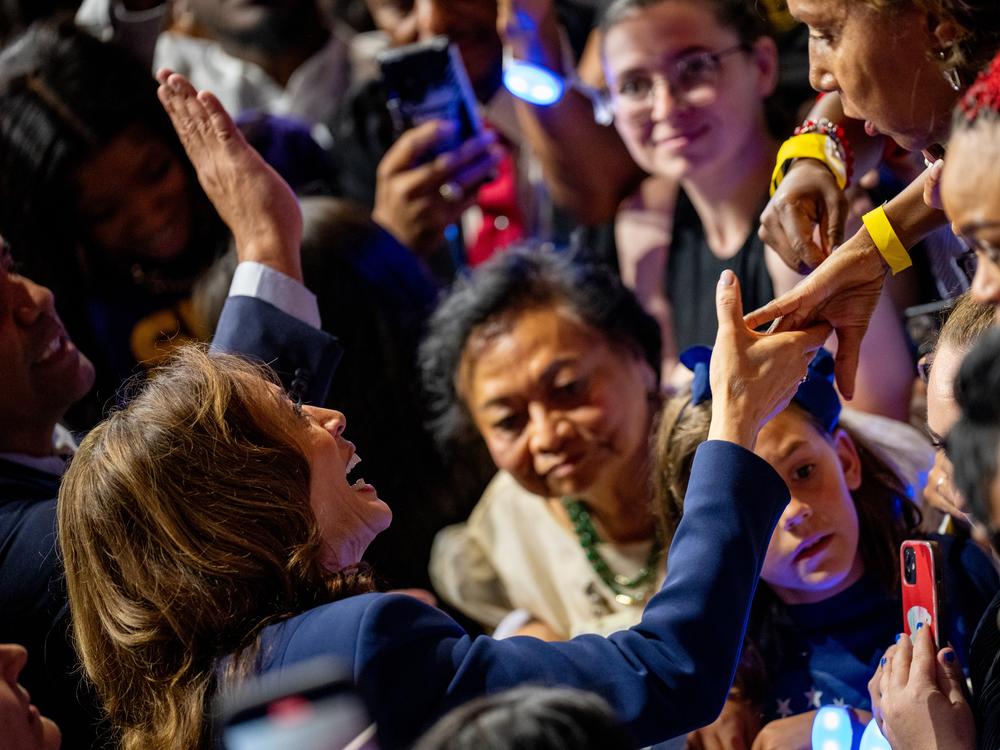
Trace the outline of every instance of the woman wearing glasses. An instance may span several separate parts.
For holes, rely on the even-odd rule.
[[[668,382],[677,353],[693,344],[711,342],[715,332],[711,311],[714,280],[726,268],[733,270],[741,281],[748,310],[758,307],[791,288],[800,279],[757,236],[758,218],[765,203],[778,145],[772,130],[783,127],[767,101],[775,89],[778,71],[777,50],[764,21],[749,2],[726,0],[697,3],[687,0],[618,0],[608,9],[603,24],[603,60],[617,129],[634,160],[652,176],[619,216],[617,240],[623,269],[633,269],[634,278],[626,278],[660,322],[664,340],[664,376]],[[863,376],[858,407],[905,419],[911,375],[902,331],[892,318],[891,306],[885,303],[881,323],[870,344],[882,353],[878,376]],[[885,362],[899,363],[894,372],[886,369]]]

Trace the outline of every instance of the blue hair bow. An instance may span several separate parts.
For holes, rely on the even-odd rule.
[[[834,387],[834,358],[827,349],[820,348],[810,363],[805,380],[800,385],[793,400],[819,421],[820,425],[830,434],[838,426],[841,407],[840,399]],[[709,371],[712,352],[711,347],[697,345],[687,348],[680,356],[680,360],[694,375],[691,387],[691,405],[698,405],[712,398]]]

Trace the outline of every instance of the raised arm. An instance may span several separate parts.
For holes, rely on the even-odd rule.
[[[668,574],[663,587],[647,606],[641,624],[606,638],[587,634],[565,643],[547,644],[534,638],[472,639],[442,613],[401,597],[375,598],[357,632],[360,640],[348,639],[360,688],[373,697],[377,722],[390,744],[403,742],[426,721],[475,696],[529,682],[573,686],[597,692],[610,702],[640,745],[651,744],[704,725],[716,717],[726,698],[740,651],[750,604],[771,532],[788,499],[787,487],[770,466],[751,452],[759,427],[791,400],[812,356],[830,330],[825,327],[773,336],[759,335],[744,327],[738,283],[728,270],[718,288],[719,334],[712,363],[713,415],[710,439],[696,454],[684,514],[669,552]],[[297,627],[296,639],[310,654],[330,629],[340,627],[335,608],[329,608],[330,620],[319,610]],[[403,707],[385,699],[387,687],[407,700]],[[275,653],[284,664],[306,653]]]
[[[226,302],[211,346],[215,349],[242,354],[272,365],[293,396],[307,402],[323,403],[342,351],[334,337],[319,329],[319,317],[314,296],[302,285],[301,245],[302,219],[297,199],[285,181],[252,149],[217,99],[210,92],[197,92],[184,77],[162,69],[157,76],[160,83],[158,94],[193,165],[204,191],[233,235],[238,261],[237,274],[246,289],[233,291]]]
[[[595,224],[612,219],[622,199],[632,192],[644,176],[629,154],[614,128],[596,123],[591,100],[575,89],[568,89],[560,102],[549,107],[536,106],[517,99],[515,106],[519,122],[533,152],[541,162],[547,185],[555,202],[583,223]],[[574,73],[564,67],[559,27],[553,0],[501,0],[498,4],[498,29],[501,37],[516,57],[542,64],[565,78]],[[595,31],[588,45],[588,52],[596,55],[597,35]]]

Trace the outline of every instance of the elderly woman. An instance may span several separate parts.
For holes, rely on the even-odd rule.
[[[866,136],[888,135],[907,149],[938,159],[951,131],[951,111],[978,72],[1000,48],[1000,5],[990,0],[789,0],[789,11],[810,27],[810,76],[814,87],[829,94],[818,104],[812,120],[822,115],[856,126],[846,134],[856,148],[854,175],[864,174],[883,153],[878,142],[865,143]],[[794,290],[747,317],[754,326],[784,314],[783,326],[790,327],[818,317],[833,323],[838,335],[838,384],[845,396],[852,396],[858,348],[888,270],[898,272],[910,262],[906,250],[945,221],[943,215],[924,206],[924,188],[930,194],[942,167],[935,165],[929,175],[921,178],[883,208],[866,219],[866,227],[846,242]],[[762,219],[764,239],[792,266],[814,266],[838,244],[845,211],[836,171],[842,167],[828,156],[780,160],[787,171]],[[811,237],[819,225],[823,240],[818,246]],[[805,156],[794,149],[785,156]]]
[[[445,529],[437,539],[431,562],[432,580],[442,597],[487,627],[495,628],[509,615],[504,631],[527,627],[529,633],[558,640],[583,632],[607,633],[638,622],[642,605],[660,583],[666,539],[658,538],[650,500],[648,438],[658,407],[659,330],[610,270],[568,254],[542,249],[506,253],[483,266],[468,280],[457,285],[436,311],[421,350],[425,386],[432,397],[440,441],[483,439],[499,471],[466,524]]]
[[[547,644],[535,639],[473,639],[444,614],[412,597],[374,593],[359,562],[366,545],[390,522],[391,514],[370,484],[348,480],[359,459],[344,435],[345,419],[339,412],[293,403],[264,371],[235,357],[186,348],[143,387],[138,396],[87,435],[64,480],[59,498],[59,534],[79,654],[125,748],[208,748],[212,743],[205,711],[214,694],[250,674],[273,671],[320,653],[336,657],[351,670],[378,723],[384,747],[406,746],[432,719],[469,698],[529,681],[590,689],[608,700],[638,744],[656,742],[704,723],[716,714],[727,693],[767,539],[789,496],[780,478],[751,452],[763,423],[787,404],[828,327],[765,337],[744,327],[736,278],[724,273],[718,288],[719,332],[712,374],[713,426],[695,461],[685,514],[671,546],[672,565],[661,593],[649,599],[641,626],[609,637],[586,636],[569,643]],[[165,86],[160,92],[182,133],[214,133],[233,149],[232,123],[211,96]],[[591,464],[575,453],[564,461],[567,487]]]

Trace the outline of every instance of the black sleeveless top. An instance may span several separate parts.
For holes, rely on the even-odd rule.
[[[714,345],[717,329],[717,319],[715,307],[715,290],[720,274],[727,269],[733,270],[740,282],[745,313],[756,309],[774,298],[773,286],[765,264],[763,243],[758,237],[755,225],[737,254],[727,259],[718,259],[709,248],[701,222],[693,206],[683,190],[678,196],[672,239],[666,270],[666,292],[672,308],[675,339],[680,352],[695,344]]]

